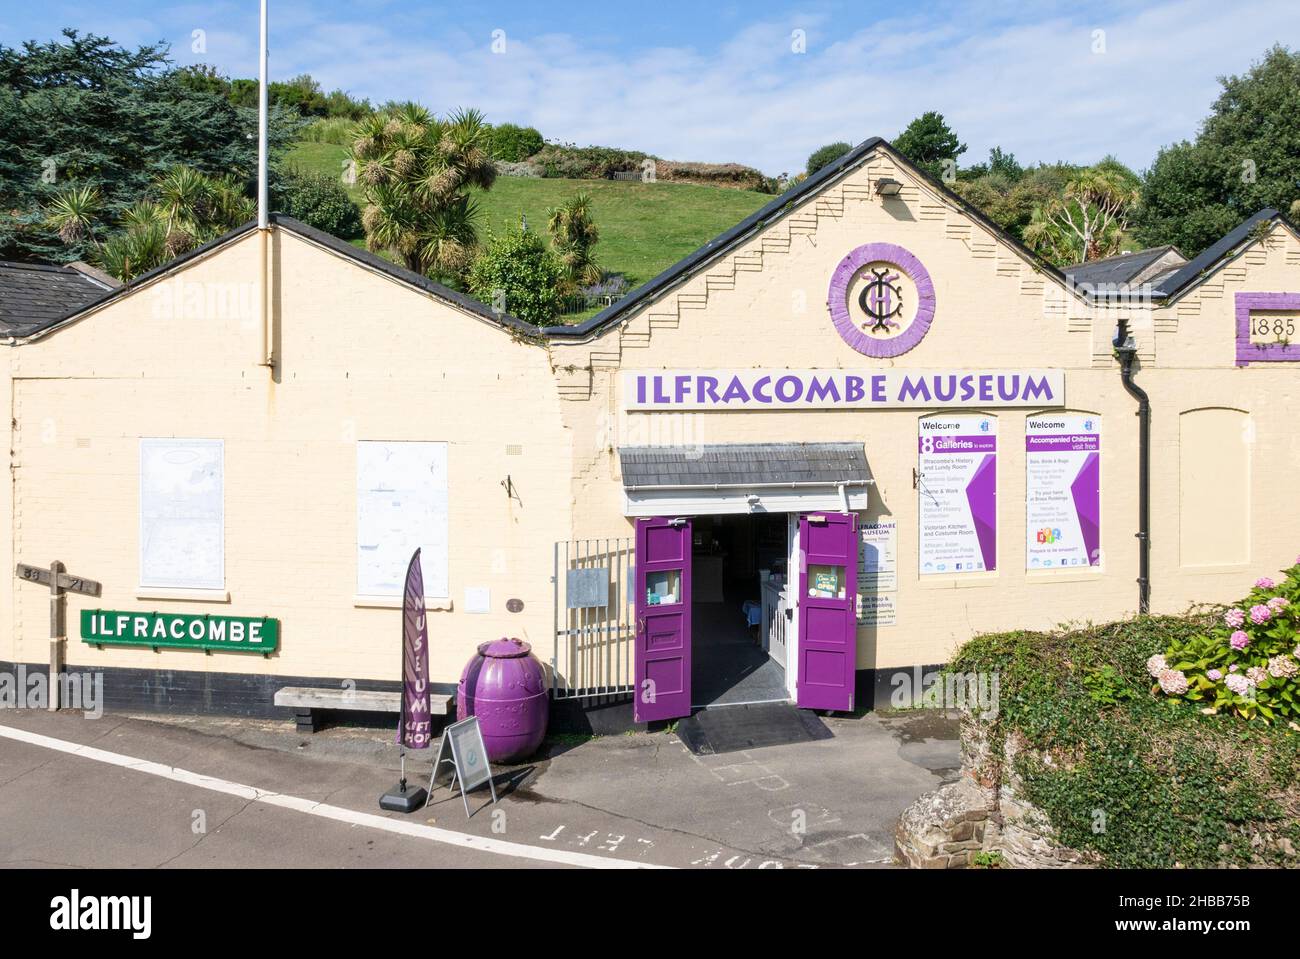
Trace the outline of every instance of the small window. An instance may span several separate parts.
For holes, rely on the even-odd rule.
[[[810,564],[808,568],[808,594],[810,598],[846,599],[846,578],[844,566],[830,565]]]
[[[222,440],[145,438],[140,441],[140,556],[139,585],[143,588],[224,589],[224,445]]]
[[[647,572],[647,605],[673,605],[681,603],[683,599],[681,587],[681,570],[677,569]]]

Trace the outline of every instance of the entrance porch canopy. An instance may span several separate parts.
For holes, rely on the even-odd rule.
[[[619,447],[619,453],[625,497],[625,516],[633,517],[780,512],[830,511],[849,512],[868,508],[868,487],[872,484],[862,443],[762,443],[758,444],[710,444],[666,447],[660,446]]]

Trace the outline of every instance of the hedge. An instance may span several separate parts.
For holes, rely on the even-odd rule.
[[[1246,720],[1226,712],[1207,716],[1193,703],[1154,692],[1147,661],[1212,630],[1222,618],[1222,610],[1179,617],[1141,617],[1101,626],[1081,626],[1048,633],[1012,632],[981,636],[965,644],[948,668],[954,673],[989,672],[999,675],[999,708],[992,719],[991,742],[1001,745],[1013,731],[1026,742],[1014,761],[1027,799],[1045,812],[1064,844],[1098,853],[1104,865],[1122,867],[1297,865],[1300,835],[1300,726]]]

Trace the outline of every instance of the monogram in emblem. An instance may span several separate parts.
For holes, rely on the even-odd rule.
[[[870,269],[870,279],[864,283],[858,298],[859,305],[872,322],[862,325],[871,333],[889,333],[900,328],[901,324],[894,319],[901,314],[903,308],[902,291],[897,282],[900,278],[899,273],[891,273],[888,267],[877,269]]]

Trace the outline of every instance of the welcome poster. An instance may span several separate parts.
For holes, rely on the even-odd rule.
[[[1099,531],[1100,519],[1100,418],[1089,414],[1069,415],[1049,414],[1026,419],[1026,565],[1029,570],[1091,567],[1100,565]]]
[[[922,575],[948,575],[996,569],[997,419],[982,415],[927,417],[919,421],[920,568]]]

